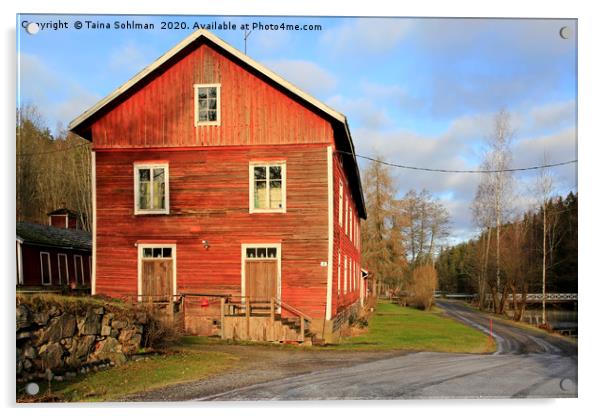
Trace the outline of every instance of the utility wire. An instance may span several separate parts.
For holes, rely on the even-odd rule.
[[[420,171],[447,173],[499,173],[506,172],[527,171],[560,166],[577,163],[577,159],[558,163],[541,165],[522,168],[514,168],[495,170],[464,170],[444,169],[426,168],[392,163],[380,160],[370,157],[351,153],[346,151],[336,150],[337,153],[349,155],[383,164],[388,166],[405,169]]]

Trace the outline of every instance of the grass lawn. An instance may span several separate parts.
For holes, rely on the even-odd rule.
[[[236,364],[239,358],[229,354],[218,352],[194,352],[184,350],[163,355],[151,357],[145,360],[132,361],[121,366],[81,376],[69,381],[52,382],[52,391],[49,395],[46,382],[40,385],[40,392],[48,399],[71,402],[84,401],[109,401],[116,400],[126,395],[181,382],[198,380],[221,371]],[[24,395],[17,393],[22,399],[28,400]]]
[[[341,349],[402,349],[422,351],[452,352],[461,353],[477,353],[494,352],[496,348],[494,343],[490,342],[487,335],[473,328],[469,327],[443,315],[442,311],[436,307],[429,311],[423,311],[386,302],[379,302],[374,315],[369,323],[368,330],[365,334],[345,339],[334,348]]]

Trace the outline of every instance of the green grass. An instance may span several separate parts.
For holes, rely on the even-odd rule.
[[[219,352],[202,352],[181,351],[174,353],[157,356],[143,360],[129,362],[122,366],[81,376],[69,381],[52,382],[51,389],[52,396],[48,394],[48,384],[40,385],[42,395],[55,400],[72,402],[85,401],[114,401],[126,395],[157,388],[176,383],[198,380],[222,371],[235,365],[239,359],[233,355]],[[21,394],[22,399],[28,399]]]
[[[401,349],[419,351],[428,351],[466,353],[483,353],[495,351],[495,344],[489,341],[488,336],[477,330],[457,322],[443,315],[441,310],[435,307],[428,312],[384,302],[379,302],[374,316],[370,320],[367,333],[345,339],[335,349],[367,349],[388,350]]]

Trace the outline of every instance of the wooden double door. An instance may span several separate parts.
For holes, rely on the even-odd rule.
[[[267,259],[265,260],[247,260],[245,263],[245,294],[251,302],[270,302],[271,298],[278,298],[278,261],[275,259]]]

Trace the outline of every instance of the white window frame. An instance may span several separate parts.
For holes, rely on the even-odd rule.
[[[80,284],[85,285],[85,278],[83,262],[83,256],[81,255],[74,255],[74,260],[75,280],[76,284]],[[81,275],[81,279],[78,279],[78,275],[77,258],[81,258],[81,266],[80,271]]]
[[[211,83],[209,84],[194,84],[194,107],[195,127],[202,126],[221,126],[221,84],[217,83]],[[216,87],[216,121],[199,121],[198,95],[199,88],[207,88],[210,87]]]
[[[342,267],[341,260],[341,252],[339,248],[338,251],[338,258],[337,269],[338,273],[337,286],[337,294],[340,295],[341,291],[341,265]]]
[[[345,194],[345,203],[344,213],[345,231],[346,236],[348,233],[348,202],[349,202],[347,197]]]
[[[40,252],[40,261],[41,273],[40,278],[41,276],[41,282],[43,286],[48,286],[52,285],[52,278],[51,261],[51,257],[49,252]],[[47,259],[49,277],[49,281],[48,283],[44,283],[44,276],[43,259],[43,255],[47,255]]]
[[[169,163],[165,162],[150,163],[142,162],[134,162],[134,211],[135,215],[152,215],[169,214],[170,210],[169,185]],[[151,169],[151,180],[150,193],[151,205],[153,200],[152,170],[156,168],[163,168],[165,176],[165,209],[139,209],[139,170],[144,169]]]
[[[348,266],[347,257],[348,256],[344,255],[344,294],[347,294],[348,284]]]
[[[249,164],[249,213],[286,213],[286,197],[287,193],[286,180],[287,175],[286,172],[286,160],[276,160],[274,161],[251,161]],[[270,166],[281,166],[282,208],[255,208],[254,203],[254,187],[255,183],[254,176],[254,167],[266,167],[266,174],[268,174]],[[266,196],[269,206],[269,177],[267,180],[268,192],[266,192]]]
[[[339,180],[339,216],[339,226],[342,227],[343,225],[343,184],[342,180]]]
[[[63,280],[63,277],[61,271],[61,258],[65,258],[65,268],[66,274],[65,278],[67,279],[65,281],[68,285],[70,282],[69,278],[68,263],[68,255],[64,253],[58,253],[57,256],[57,266],[58,272],[59,284],[62,284]]]
[[[244,304],[246,293],[246,261],[270,260],[270,258],[246,258],[246,248],[276,248],[277,254],[276,258],[277,264],[277,298],[281,301],[281,262],[282,256],[281,247],[281,243],[243,243],[241,246],[241,295]],[[276,311],[280,312],[281,310],[279,305]]]
[[[142,295],[141,297],[142,287],[142,268],[143,252],[144,248],[171,248],[172,270],[172,296],[177,296],[177,255],[176,244],[172,243],[138,243],[137,246],[138,250],[137,255],[137,290],[138,300],[142,302]]]

